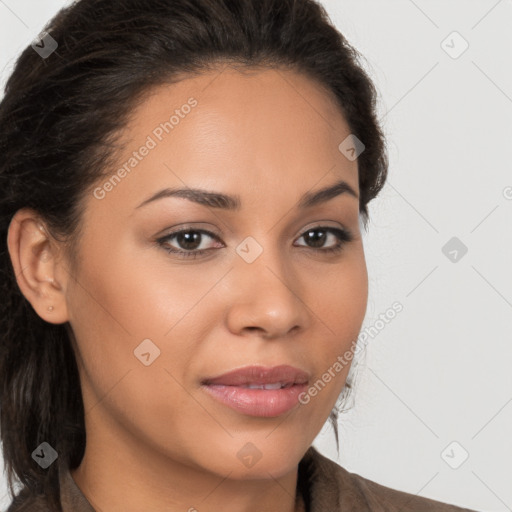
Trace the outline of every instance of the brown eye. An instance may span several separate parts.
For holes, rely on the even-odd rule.
[[[157,240],[158,244],[162,246],[167,252],[175,254],[185,258],[190,257],[197,257],[212,249],[212,248],[199,248],[203,243],[205,236],[217,240],[219,240],[217,236],[209,231],[196,229],[184,229],[170,234]],[[175,240],[175,243],[178,247],[171,245],[170,242]]]
[[[344,229],[320,226],[318,227],[309,229],[304,233],[302,234],[300,238],[304,238],[309,248],[322,252],[336,252],[341,251],[345,244],[353,240],[351,233]],[[329,238],[328,235],[332,235],[337,241],[334,246],[322,248]]]

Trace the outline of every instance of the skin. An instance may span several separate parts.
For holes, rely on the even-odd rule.
[[[74,335],[84,402],[87,440],[84,458],[72,476],[95,509],[105,511],[158,511],[291,512],[302,508],[295,500],[298,463],[325,423],[344,385],[349,369],[348,364],[308,403],[278,417],[262,418],[239,413],[211,398],[201,387],[201,379],[253,364],[268,366],[289,364],[307,371],[313,384],[357,338],[366,312],[368,279],[360,228],[358,198],[345,193],[304,211],[296,208],[300,196],[344,179],[359,194],[357,161],[349,161],[337,147],[351,132],[332,96],[317,83],[290,70],[262,69],[245,72],[225,67],[155,89],[135,111],[123,134],[127,147],[119,159],[119,167],[144,143],[150,133],[193,95],[199,103],[126,177],[101,199],[86,195],[78,266],[72,271],[64,246],[52,238],[35,211],[18,210],[9,229],[8,246],[20,288],[42,319],[54,323],[70,322]],[[139,204],[162,188],[186,186],[240,196],[241,210],[231,211],[209,208],[181,198],[164,198],[137,209]],[[154,241],[182,226],[213,231],[220,241],[203,234],[201,247],[213,250],[195,259],[179,259]],[[310,227],[343,227],[354,236],[337,255],[320,252],[337,244],[336,236],[330,233],[318,250],[304,234]],[[160,349],[160,355],[147,367],[134,356],[134,350],[147,337]],[[234,249],[249,235],[264,249],[250,265]],[[236,455],[249,441],[257,447],[262,458],[248,469]],[[175,238],[166,245],[186,251]]]

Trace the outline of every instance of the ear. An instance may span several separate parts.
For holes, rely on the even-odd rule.
[[[60,260],[61,249],[55,239],[49,235],[45,226],[36,212],[26,207],[17,211],[10,222],[7,239],[8,249],[18,285],[25,298],[29,301],[36,312],[42,319],[50,323],[59,324],[68,321],[68,312],[65,293],[68,273],[63,270]]]

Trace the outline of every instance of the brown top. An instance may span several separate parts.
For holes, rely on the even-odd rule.
[[[419,512],[477,512],[473,510],[455,506],[386,487],[359,475],[348,471],[320,453],[312,445],[299,463],[298,488],[303,496],[307,512]],[[59,465],[59,475],[63,512],[96,512],[74,481],[68,468]],[[7,512],[52,512],[46,503],[44,496],[29,498],[22,492],[16,496]]]

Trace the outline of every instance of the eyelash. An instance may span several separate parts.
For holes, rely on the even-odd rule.
[[[169,253],[174,254],[178,257],[185,259],[189,258],[194,259],[214,249],[190,250],[178,250],[169,248],[166,244],[168,241],[183,233],[198,233],[205,234],[219,241],[218,236],[208,230],[187,228],[172,233],[156,240],[157,244]],[[334,247],[330,247],[325,249],[302,246],[310,249],[316,252],[331,254],[338,254],[344,248],[345,244],[353,241],[353,236],[348,230],[339,228],[324,226],[318,226],[305,231],[299,238],[312,231],[325,231],[335,235],[338,239],[338,243]]]

